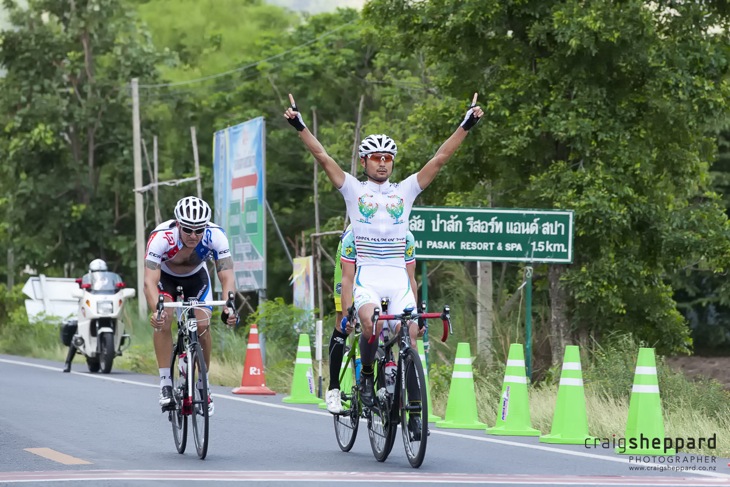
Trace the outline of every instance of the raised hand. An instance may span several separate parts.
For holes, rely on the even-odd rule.
[[[302,131],[307,127],[304,123],[300,113],[297,107],[292,94],[289,93],[290,107],[286,109],[284,115],[290,125],[291,125],[298,131]]]
[[[479,122],[484,113],[481,107],[477,106],[477,98],[478,94],[474,93],[473,99],[464,119],[460,125],[464,130],[468,131],[475,125]]]

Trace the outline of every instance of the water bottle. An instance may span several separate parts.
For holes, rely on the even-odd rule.
[[[355,364],[356,380],[358,384],[360,380],[361,363],[361,359],[360,358],[356,358],[355,360]]]
[[[397,364],[391,360],[392,361],[387,362],[384,369],[386,389],[389,394],[394,394],[397,372]]]
[[[187,359],[186,352],[184,352],[180,354],[179,359],[179,369],[180,377],[184,379],[187,377]]]

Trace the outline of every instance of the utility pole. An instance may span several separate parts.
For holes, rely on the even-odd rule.
[[[157,227],[161,222],[161,214],[159,206],[159,194],[158,190],[159,174],[158,149],[158,141],[157,136],[153,136],[153,181],[155,185],[153,191],[154,202],[155,210],[155,221]]]
[[[316,243],[316,254],[312,248],[316,260],[315,267],[317,274],[317,291],[318,299],[319,319],[323,320],[323,310],[322,281],[322,266],[321,239],[312,240],[314,246]],[[318,201],[318,163],[316,160],[312,163],[314,168],[313,177],[315,216],[315,233],[319,235],[320,231],[319,206]],[[317,138],[317,115],[316,108],[312,108],[313,120],[313,135]],[[321,360],[320,365],[321,368]]]
[[[147,315],[147,304],[144,294],[144,268],[143,264],[145,247],[144,228],[143,201],[143,196],[141,192],[135,190],[135,231],[136,247],[137,281],[138,310],[141,317]],[[143,184],[142,177],[141,131],[139,101],[138,79],[133,77],[131,84],[133,111],[133,149],[134,171],[134,181],[135,189],[141,188]]]
[[[197,196],[202,199],[202,192],[200,175],[200,171],[198,151],[196,132],[194,125],[190,127],[193,150],[195,170],[195,175],[197,179],[196,183],[197,185]]]

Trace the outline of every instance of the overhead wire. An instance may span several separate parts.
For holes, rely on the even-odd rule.
[[[291,53],[331,35],[358,20],[354,19],[326,32],[315,38],[293,47],[287,50],[258,61],[251,63],[229,70],[219,73],[189,80],[175,82],[148,84],[140,84],[138,88],[144,89],[180,86],[198,83],[218,78],[255,67],[262,63],[273,60]]]

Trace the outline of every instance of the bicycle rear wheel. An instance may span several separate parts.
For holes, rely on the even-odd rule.
[[[383,363],[378,360],[375,381],[375,389],[376,391],[368,422],[368,429],[371,446],[375,458],[380,462],[384,462],[391,452],[395,439],[397,424],[391,419],[392,403],[392,397],[386,392],[385,387],[383,367]]]
[[[173,397],[173,403],[172,407],[168,412],[168,417],[172,425],[173,437],[177,451],[181,454],[185,452],[187,440],[187,429],[188,425],[187,416],[183,414],[183,405],[185,397],[187,397],[187,388],[185,378],[180,376],[177,351],[176,346],[172,355],[170,367],[172,383]]]
[[[401,417],[401,430],[406,454],[409,462],[414,469],[420,467],[425,457],[428,433],[428,405],[424,371],[418,353],[413,349],[408,349],[402,361],[402,366],[405,373],[400,376],[405,379],[401,386],[401,399],[400,403]]]
[[[351,389],[350,394],[346,394],[343,390],[341,394],[342,403],[345,410],[342,414],[334,415],[334,425],[336,437],[339,446],[342,451],[346,452],[350,451],[355,441],[358,432],[360,413],[360,407],[354,364],[350,367],[352,357],[348,357],[347,361],[343,368],[344,370],[340,379],[340,384],[345,385],[348,381],[344,381],[346,372],[349,371],[352,379],[348,382],[355,385]]]
[[[191,352],[192,356],[189,360],[189,366],[192,367],[192,373],[190,379],[193,383],[192,391],[193,391],[191,418],[192,418],[193,436],[198,456],[202,459],[206,458],[209,441],[209,420],[208,397],[208,389],[206,367],[201,346],[197,342],[191,346]]]

